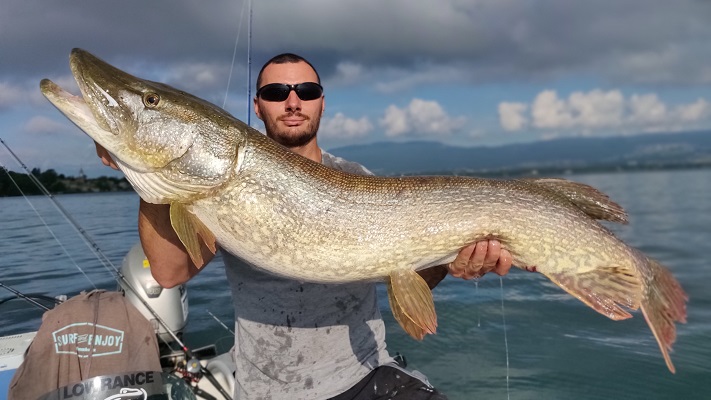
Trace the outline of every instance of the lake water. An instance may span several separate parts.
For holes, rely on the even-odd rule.
[[[678,373],[669,373],[642,315],[637,311],[632,319],[614,323],[563,292],[540,275],[515,270],[501,279],[489,275],[477,282],[448,278],[434,291],[439,323],[438,334],[418,343],[406,336],[392,319],[384,292],[380,291],[382,311],[388,327],[388,346],[391,352],[404,353],[411,368],[422,371],[452,399],[711,399],[711,268],[709,264],[711,245],[711,170],[696,170],[574,175],[567,178],[596,186],[626,208],[632,222],[627,226],[610,225],[620,238],[668,266],[689,294],[687,325],[680,325],[672,358]],[[28,201],[22,198],[0,198],[0,281],[25,293],[72,294],[94,287],[114,289],[117,284],[47,198],[33,196]],[[73,195],[56,197],[117,267],[125,254],[137,240],[136,221],[138,197],[132,193]],[[221,261],[217,260],[188,285],[190,304],[189,323],[184,340],[192,348],[216,342],[222,351],[230,348],[233,338],[210,314],[232,327],[233,319]],[[0,304],[0,335],[37,330],[42,313],[19,299]],[[60,245],[32,209],[36,209],[61,243]],[[0,299],[12,296],[0,288]]]

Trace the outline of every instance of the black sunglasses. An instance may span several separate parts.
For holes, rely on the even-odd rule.
[[[256,95],[266,101],[273,102],[278,102],[285,101],[288,97],[291,91],[294,90],[299,98],[304,101],[315,100],[322,96],[323,92],[323,88],[320,84],[313,82],[303,82],[305,83],[293,84],[273,83],[262,86],[261,88],[257,90]]]

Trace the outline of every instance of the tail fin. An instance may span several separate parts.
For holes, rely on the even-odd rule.
[[[647,263],[642,269],[650,272],[650,277],[641,304],[642,312],[658,343],[668,368],[674,374],[675,370],[668,353],[672,351],[672,345],[676,338],[676,331],[675,322],[686,323],[686,304],[688,297],[679,283],[664,266],[638,252],[641,262]]]
[[[549,279],[575,297],[602,314],[614,320],[619,320],[632,317],[624,308],[635,310],[640,307],[648,324],[658,343],[667,366],[671,372],[676,373],[669,355],[676,337],[675,322],[686,323],[686,303],[688,297],[678,282],[666,268],[637,250],[632,249],[638,272],[632,272],[628,269],[619,266],[603,267],[581,274],[568,271],[561,273],[546,273]]]

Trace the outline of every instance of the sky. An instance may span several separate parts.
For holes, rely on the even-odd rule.
[[[711,130],[711,2],[703,0],[606,0],[584,1],[556,0],[360,0],[352,3],[327,0],[251,0],[251,42],[249,42],[249,0],[54,1],[38,0],[2,0],[0,7],[0,136],[28,168],[54,169],[69,176],[83,172],[90,177],[113,174],[96,159],[93,142],[60,113],[39,92],[39,80],[49,78],[77,94],[67,60],[72,47],[83,48],[130,74],[175,86],[217,104],[239,118],[247,121],[255,77],[264,62],[276,54],[289,51],[306,57],[318,70],[325,90],[326,108],[319,133],[319,144],[327,150],[349,145],[391,141],[427,140],[460,146],[491,146],[577,136],[602,136]],[[20,167],[0,145],[0,164],[14,171]],[[263,131],[263,124],[251,114],[249,124]]]

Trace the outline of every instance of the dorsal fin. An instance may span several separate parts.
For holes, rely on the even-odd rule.
[[[627,214],[621,206],[610,199],[607,195],[591,186],[584,184],[560,178],[525,178],[524,180],[544,187],[565,197],[581,210],[591,217],[598,220],[603,220],[627,224],[628,222]]]

